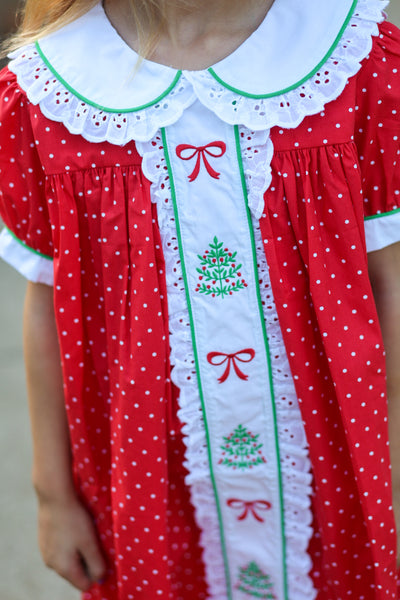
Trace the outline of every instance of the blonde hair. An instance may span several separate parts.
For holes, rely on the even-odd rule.
[[[20,11],[18,16],[19,26],[17,33],[3,43],[1,56],[17,48],[33,42],[40,38],[53,32],[86,13],[96,4],[99,0],[25,0],[24,6]],[[139,50],[141,55],[145,56],[155,44],[157,37],[165,24],[165,10],[167,3],[172,0],[130,0],[132,15],[136,24],[139,41]],[[184,10],[191,4],[190,0],[175,0],[175,4]]]

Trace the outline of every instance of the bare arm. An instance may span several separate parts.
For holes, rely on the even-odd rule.
[[[29,404],[33,442],[33,483],[38,495],[46,499],[47,495],[52,497],[57,496],[72,497],[74,492],[71,470],[70,450],[67,420],[65,411],[60,357],[53,306],[53,291],[51,287],[40,284],[29,283],[25,300],[24,317],[24,350]]]
[[[389,406],[389,433],[391,453],[394,502],[394,508],[396,516],[399,542],[400,540],[400,242],[369,254],[369,270],[386,350],[387,383]]]
[[[27,378],[28,395],[33,443],[33,483],[39,500],[39,543],[45,563],[83,592],[89,588],[93,582],[105,576],[105,563],[101,555],[94,528],[90,517],[76,496],[72,479],[69,435],[64,400],[59,348],[53,306],[53,289],[46,285],[29,283],[26,296],[24,315],[24,349]]]

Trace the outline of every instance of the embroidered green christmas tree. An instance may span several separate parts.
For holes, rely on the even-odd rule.
[[[249,565],[240,569],[239,577],[239,581],[236,588],[250,596],[266,600],[276,600],[276,597],[272,590],[273,585],[270,579],[270,576],[262,572],[262,571],[255,562],[250,562]]]
[[[229,436],[223,438],[225,443],[221,448],[223,450],[222,457],[219,461],[219,464],[230,467],[234,469],[238,468],[243,470],[252,468],[258,465],[266,463],[266,460],[261,451],[263,444],[259,442],[259,434],[254,435],[240,424]]]
[[[224,247],[223,242],[219,242],[217,237],[214,237],[213,242],[209,244],[209,249],[206,250],[203,255],[198,255],[200,262],[200,266],[196,269],[199,274],[199,281],[196,288],[196,292],[214,297],[221,297],[230,296],[248,286],[241,273],[242,265],[237,262],[237,252],[230,252],[228,248]]]

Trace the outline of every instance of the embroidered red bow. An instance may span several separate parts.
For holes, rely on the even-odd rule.
[[[244,363],[249,363],[255,358],[255,351],[250,348],[231,354],[227,354],[219,352],[210,352],[207,356],[207,361],[214,366],[219,366],[227,362],[226,368],[222,376],[218,379],[219,383],[223,383],[228,379],[232,364],[238,377],[243,380],[248,381],[248,375],[244,374],[238,366],[237,361]]]
[[[226,144],[221,141],[215,141],[203,146],[198,147],[186,144],[181,144],[177,146],[176,153],[179,158],[185,161],[190,160],[197,156],[195,167],[189,178],[190,182],[194,182],[200,173],[201,160],[203,160],[206,169],[210,176],[216,179],[219,179],[220,173],[213,169],[208,160],[206,155],[216,158],[222,157],[226,151]]]
[[[243,511],[237,518],[239,521],[244,520],[250,512],[258,522],[265,522],[265,519],[259,515],[257,511],[266,511],[272,508],[272,504],[270,502],[262,500],[250,501],[246,501],[238,499],[228,499],[227,504],[228,506],[234,509],[238,509]]]

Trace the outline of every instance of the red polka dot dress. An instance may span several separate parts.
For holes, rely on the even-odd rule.
[[[5,227],[0,239],[0,255],[32,281],[53,285],[76,487],[96,524],[108,564],[108,578],[83,595],[84,600],[243,600],[255,598],[282,600],[384,600],[397,598],[396,539],[392,505],[388,444],[384,349],[368,273],[367,253],[400,241],[400,102],[400,33],[383,19],[380,0],[341,1],[316,11],[312,1],[296,8],[301,29],[294,42],[291,28],[292,0],[277,0],[260,28],[233,54],[206,71],[182,72],[146,61],[132,80],[132,54],[111,27],[100,5],[57,33],[15,53],[0,77],[0,208]],[[111,51],[95,65],[97,38]],[[321,30],[311,52],[308,39]]]

